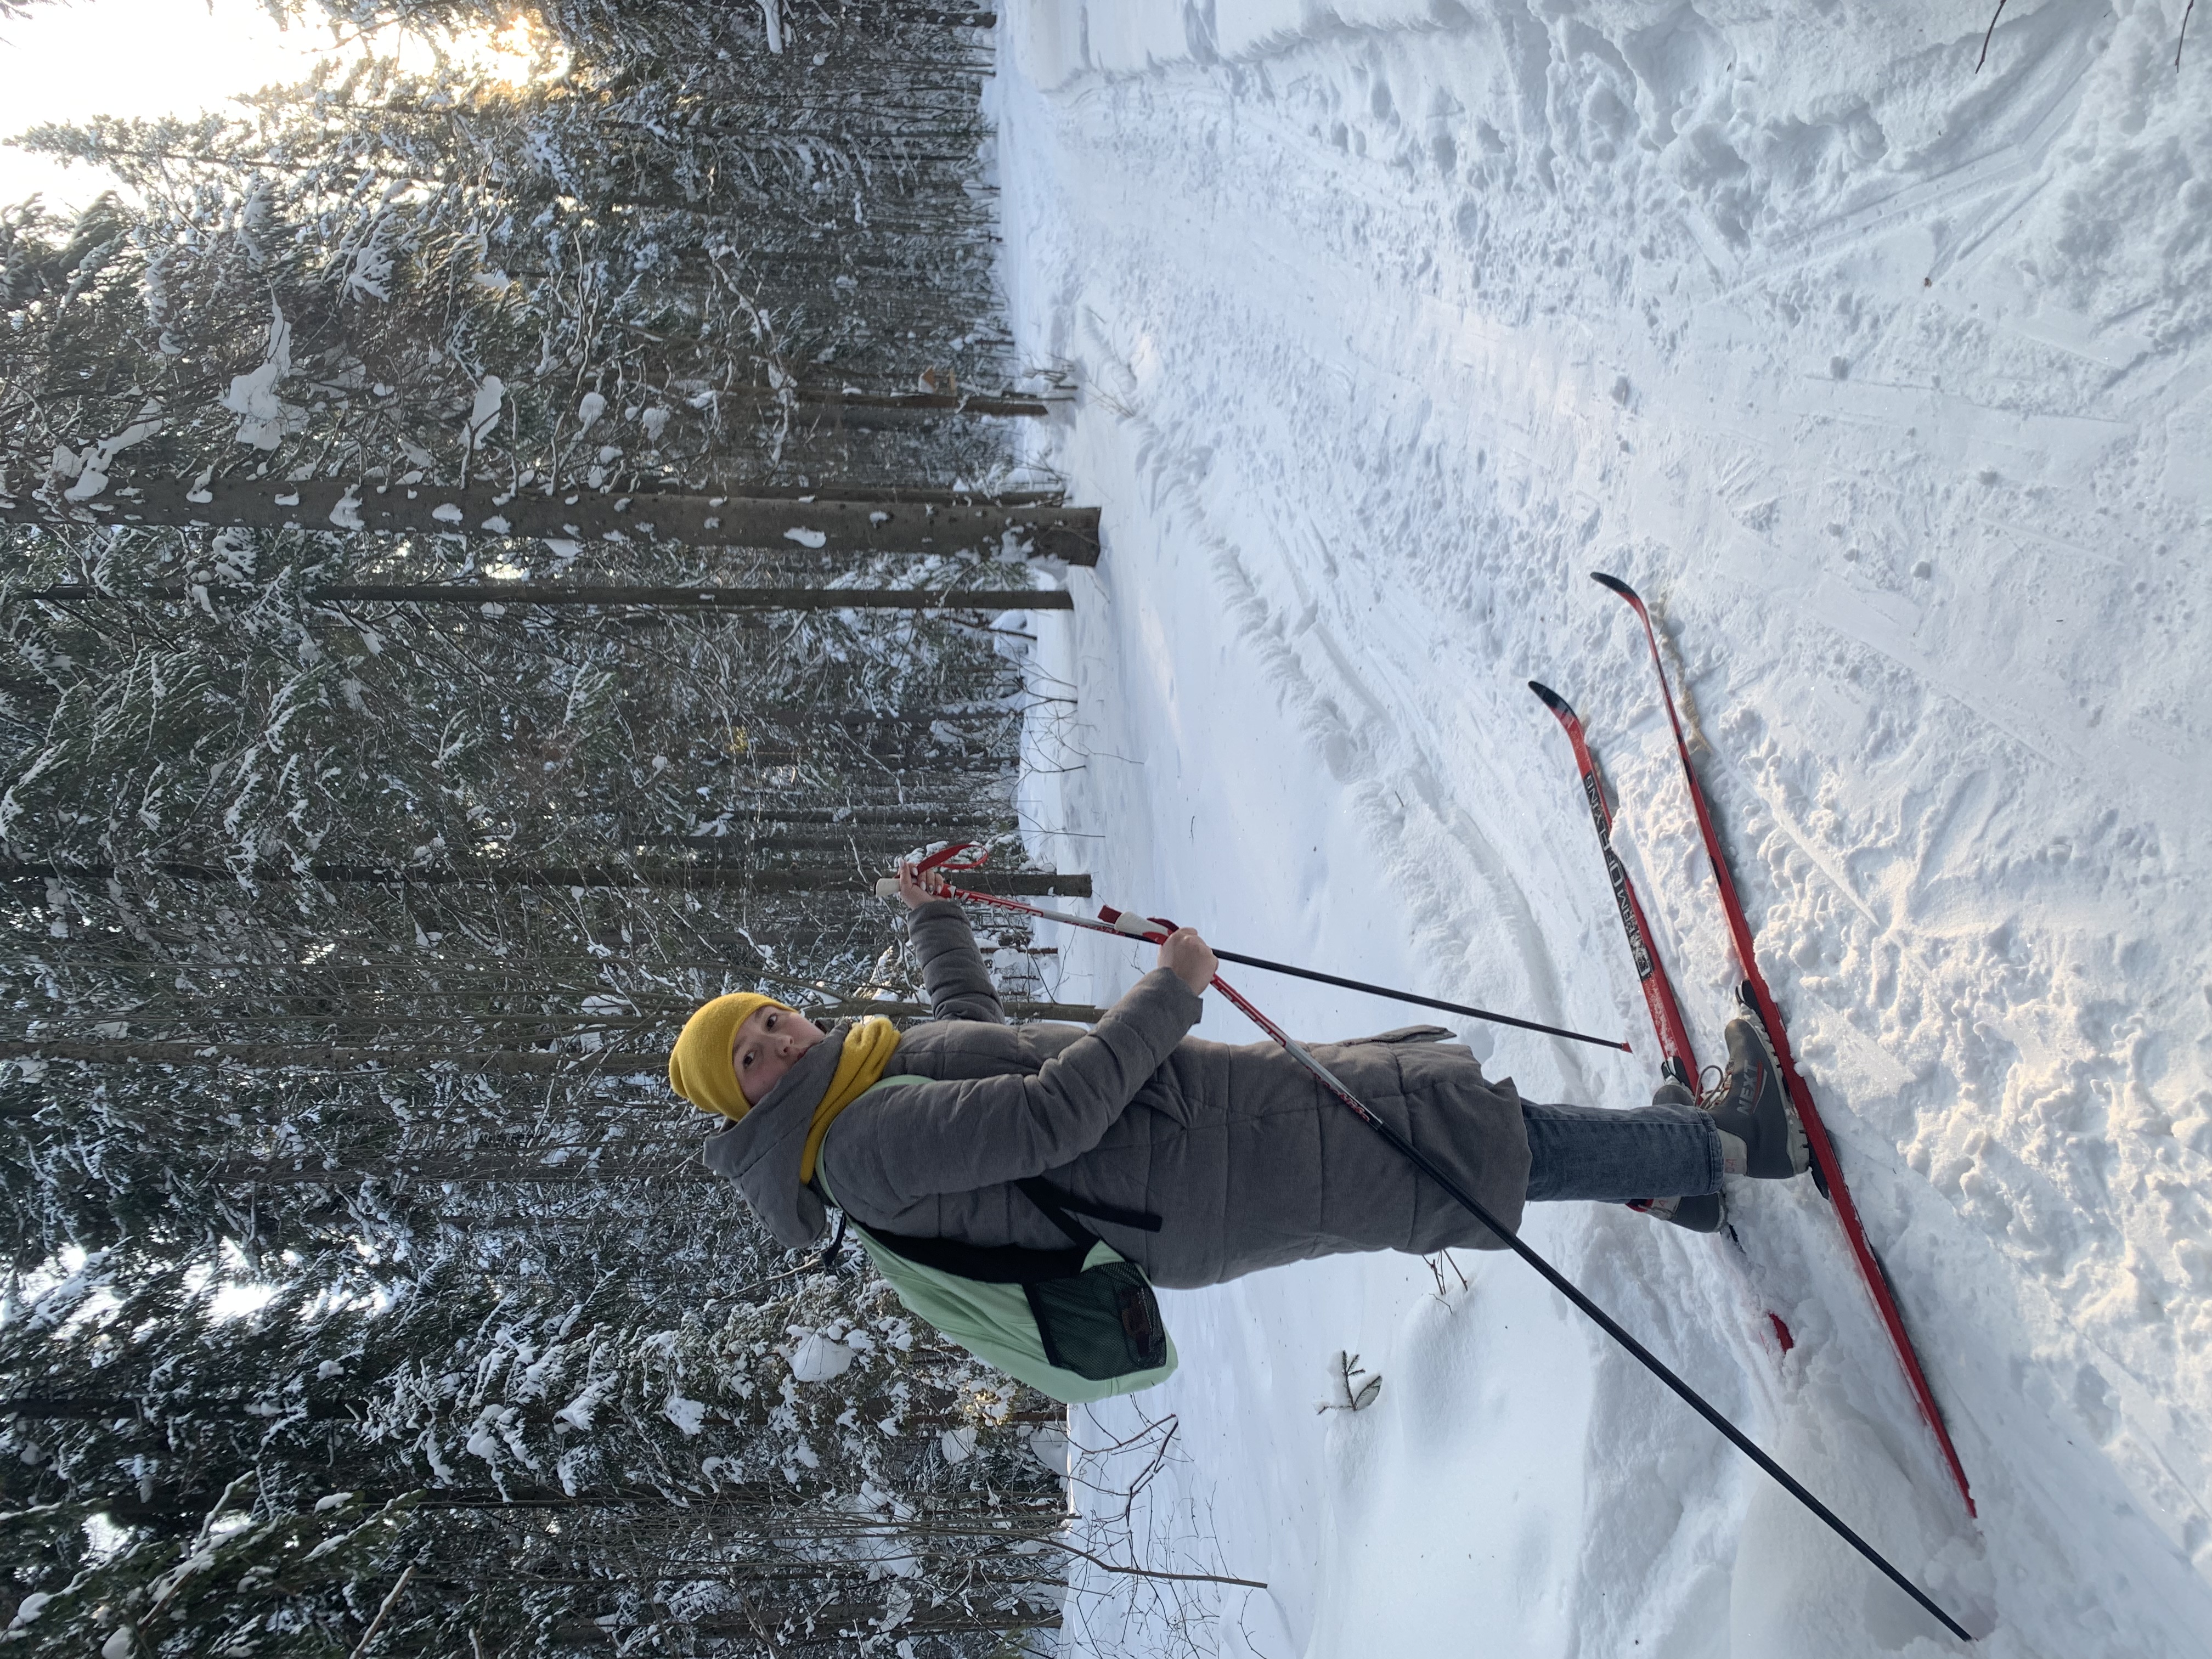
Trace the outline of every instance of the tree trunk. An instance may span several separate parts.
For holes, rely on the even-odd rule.
[[[1050,405],[1040,399],[958,393],[914,392],[872,392],[803,383],[792,390],[797,404],[807,408],[827,407],[918,410],[936,413],[962,413],[982,416],[1042,417],[1050,413]],[[778,401],[778,394],[764,388],[722,393],[725,404],[740,397],[763,405]]]
[[[603,1049],[586,1054],[511,1049],[440,1050],[385,1048],[344,1048],[303,1043],[250,1043],[179,1041],[103,1042],[36,1041],[0,1038],[0,1057],[141,1065],[220,1065],[228,1060],[249,1066],[339,1069],[373,1065],[393,1071],[443,1063],[495,1073],[550,1075],[568,1066],[597,1060],[646,1060],[652,1054]],[[349,1172],[313,1170],[301,1173],[286,1170],[283,1179],[302,1182],[346,1178]]]
[[[945,1635],[966,1632],[988,1633],[1060,1629],[1063,1618],[1059,1612],[963,1613],[946,1607],[916,1611],[890,1633],[895,1636],[902,1631]],[[874,1634],[884,1611],[880,1604],[853,1604],[821,1609],[817,1619],[834,1627],[823,1634],[777,1636],[774,1650],[823,1644]],[[550,1628],[556,1640],[573,1644],[599,1642],[619,1643],[650,1620],[627,1627],[603,1626],[593,1621],[575,1620],[553,1624]],[[715,1613],[688,1618],[682,1622],[685,1632],[705,1636],[759,1635],[763,1622],[744,1614]],[[849,1635],[840,1627],[851,1625]]]
[[[483,581],[426,584],[360,584],[315,586],[301,591],[311,604],[386,603],[556,606],[572,605],[710,611],[972,610],[1073,610],[1073,595],[1064,590],[768,588],[732,586],[652,586],[635,585],[562,585],[522,581]],[[183,599],[191,590],[172,582],[125,594],[107,594],[96,588],[73,584],[29,592],[23,598],[60,603],[100,598]]]
[[[97,862],[70,864],[33,862],[0,864],[0,882],[95,879],[138,873],[156,874],[185,881],[286,885],[307,879],[332,884],[356,883],[404,886],[472,884],[527,887],[748,889],[758,892],[861,891],[863,884],[848,868],[754,870],[742,866],[704,863],[648,870],[619,866],[478,866],[471,869],[410,868],[311,863],[303,875],[285,869],[255,870],[247,878],[226,867],[164,862],[133,866]],[[1089,897],[1091,891],[1089,873],[975,871],[962,873],[962,884],[978,891],[1005,895]]]
[[[31,1058],[94,1063],[219,1066],[226,1062],[259,1067],[307,1067],[330,1071],[373,1066],[392,1072],[450,1063],[468,1070],[509,1075],[550,1075],[570,1067],[664,1060],[665,1048],[634,1049],[609,1046],[591,1051],[556,1052],[542,1049],[341,1045],[309,1042],[224,1042],[170,1039],[82,1041],[0,1037],[0,1059]],[[1094,1006],[1017,1000],[1004,1004],[1010,1020],[1017,1024],[1036,1020],[1093,1024],[1103,1013]],[[834,1020],[876,1014],[893,1018],[925,1018],[933,1011],[917,1003],[864,1001],[808,1007],[810,1015]],[[289,1168],[257,1164],[214,1172],[211,1178],[307,1182],[337,1180],[368,1172]],[[611,1026],[672,1028],[679,1023],[673,1016],[660,1019],[615,1020],[579,1014],[572,1021],[573,1031],[604,1030]],[[549,1176],[566,1180],[579,1172],[548,1168]],[[321,1024],[312,1016],[283,1016],[307,1024]],[[459,1015],[453,1023],[470,1024],[470,1016]],[[598,1169],[581,1172],[599,1178]]]
[[[507,494],[480,483],[465,490],[428,484],[383,486],[244,478],[217,481],[198,491],[182,479],[146,477],[88,502],[58,506],[28,495],[0,502],[0,523],[125,523],[312,528],[418,534],[483,534],[591,542],[658,539],[697,547],[805,548],[834,559],[863,553],[946,553],[1011,546],[1031,557],[1054,558],[1072,565],[1096,565],[1099,549],[1097,509],[1029,505],[917,503],[896,500],[811,501],[687,494],[617,495],[610,490]]]

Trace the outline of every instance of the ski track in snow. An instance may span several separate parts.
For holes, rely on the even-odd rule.
[[[1650,1085],[1650,1037],[1564,739],[1522,682],[1552,683],[1583,713],[1703,1059],[1717,1060],[1732,971],[1705,860],[1633,617],[1584,573],[1616,571],[1651,601],[1763,958],[1977,1492],[1978,1525],[1957,1505],[1824,1204],[1806,1183],[1741,1195],[1744,1255],[1613,1209],[1536,1208],[1528,1237],[2005,1656],[2212,1654],[2212,962],[2208,962],[2206,532],[2212,512],[2212,140],[2203,53],[2171,67],[2180,4],[2013,3],[1974,75],[1987,6],[1471,0],[1038,0],[1005,18],[1000,162],[1017,329],[1082,387],[1042,453],[1105,517],[1106,556],[1041,648],[1082,697],[1066,771],[1035,786],[1036,848],[1115,902],[1197,923],[1222,943],[1632,1038],[1638,1060],[1479,1026],[1463,1035],[1530,1097],[1632,1104]],[[1079,1418],[1089,1446],[1172,1413],[1177,1453],[1130,1512],[1154,1564],[1267,1580],[1267,1592],[1079,1579],[1065,1638],[1074,1651],[1701,1656],[1936,1654],[1954,1644],[1509,1258],[1461,1256],[1441,1276],[1402,1258],[1334,1259],[1164,1300],[1184,1365],[1168,1386]],[[1299,1031],[1341,1036],[1418,1014],[1249,972],[1232,979]],[[1109,999],[1140,967],[1134,951],[1066,939],[1071,985]],[[1386,1379],[1366,1411],[1317,1413],[1343,1349]],[[1207,1033],[1244,1041],[1232,1010],[1209,1009]]]

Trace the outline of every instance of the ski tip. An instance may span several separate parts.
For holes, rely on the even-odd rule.
[[[1527,682],[1529,689],[1554,714],[1565,719],[1574,717],[1574,711],[1562,696],[1541,683],[1532,679]]]
[[[1591,572],[1591,579],[1640,608],[1643,603],[1635,589],[1620,578],[1601,572]]]

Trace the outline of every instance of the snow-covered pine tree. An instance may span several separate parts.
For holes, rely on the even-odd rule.
[[[613,501],[875,486],[907,491],[1002,478],[1005,449],[988,415],[1042,411],[1036,398],[992,393],[1000,344],[946,328],[990,312],[989,272],[966,252],[988,243],[971,199],[907,142],[868,162],[854,134],[737,118],[747,91],[657,63],[516,88],[448,71],[426,81],[375,63],[252,100],[250,116],[40,128],[27,143],[114,173],[140,201],[99,246],[102,291],[143,286],[149,312],[136,331],[98,331],[133,347],[72,382],[62,368],[82,299],[64,286],[21,312],[10,379],[44,386],[37,410],[14,422],[17,499],[170,523],[197,504],[210,519],[270,524],[313,495],[313,522],[404,518],[407,496],[476,491],[448,504],[453,533],[475,532],[518,500],[558,499],[581,539],[652,521],[645,508],[612,522]],[[78,234],[21,220],[14,263],[34,273],[64,258]],[[684,520],[695,544],[716,536],[700,512]]]
[[[481,1632],[510,1640],[531,1624],[617,1615],[626,1624],[710,1614],[733,1593],[792,1623],[860,1604],[884,1577],[971,1619],[1040,1603],[1052,1566],[1033,1553],[1059,1521],[1059,1497],[1024,1450],[1009,1403],[957,1354],[927,1349],[882,1289],[818,1273],[777,1276],[698,1300],[672,1323],[611,1273],[580,1304],[561,1294],[556,1260],[511,1248],[404,1278],[389,1267],[312,1291],[297,1277],[259,1308],[223,1314],[197,1263],[156,1271],[98,1259],[13,1310],[0,1334],[12,1395],[5,1447],[25,1472],[2,1525],[43,1529],[42,1514],[100,1515],[158,1557],[252,1483],[256,1518],[313,1517],[322,1504],[402,1503],[409,1515],[392,1547],[456,1593]],[[100,1565],[83,1538],[44,1535],[44,1594]],[[261,1604],[296,1620],[306,1586],[288,1572]]]
[[[688,1007],[731,982],[781,981],[794,1001],[847,1006],[881,991],[917,1000],[887,955],[890,917],[866,886],[887,858],[930,836],[898,793],[968,802],[957,828],[1005,838],[1018,684],[983,635],[910,623],[889,650],[864,622],[768,631],[722,618],[672,619],[646,631],[617,622],[311,605],[300,597],[300,562],[266,576],[234,533],[195,599],[124,599],[177,545],[150,532],[96,533],[77,600],[18,602],[0,611],[0,779],[1,912],[15,943],[0,971],[29,1014],[1,1038],[27,1058],[321,1077],[364,1072],[369,1099],[338,1104],[353,1083],[314,1085],[330,1109],[240,1103],[226,1084],[193,1095],[191,1156],[163,1165],[155,1188],[213,1171],[296,1188],[299,1169],[364,1171],[397,1156],[464,1178],[471,1160],[507,1172],[538,1156],[514,1137],[541,1112],[476,1111],[449,1091],[423,1118],[459,1148],[377,1104],[386,1072],[529,1079],[654,1066]],[[107,1076],[82,1109],[27,1108],[19,1228],[46,1248],[106,1242],[95,1214],[133,1182],[144,1116]],[[59,1187],[35,1173],[49,1127],[71,1149],[97,1124],[119,1142]],[[327,535],[279,549],[294,561],[346,553]],[[589,1133],[636,1133],[634,1112]],[[300,1140],[268,1140],[273,1112]],[[290,1200],[256,1206],[267,1230]]]
[[[723,25],[651,15],[556,99],[370,76],[270,99],[243,127],[93,135],[160,187],[64,226],[19,212],[0,228],[6,481],[83,510],[9,530],[0,623],[0,840],[16,874],[0,897],[0,972],[18,1015],[0,1085],[10,1275],[0,1336],[13,1596],[48,1595],[21,1632],[54,1650],[220,1651],[243,1642],[345,1653],[404,1573],[379,1651],[600,1651],[615,1638],[966,1652],[1050,1622],[1058,1484],[1021,1440],[1042,1412],[910,1329],[878,1287],[766,1249],[731,1193],[707,1181],[658,1073],[666,1039],[691,1003],[730,984],[775,984],[819,1006],[913,997],[881,908],[856,891],[887,856],[945,830],[1010,840],[1012,742],[1025,699],[1002,636],[949,617],[735,618],[318,602],[317,580],[526,574],[669,582],[818,580],[806,550],[711,551],[636,538],[549,547],[484,530],[103,523],[93,507],[233,483],[269,495],[463,481],[617,499],[729,475],[817,494],[825,475],[960,492],[1005,475],[989,425],[942,419],[1000,350],[980,240],[975,43],[900,58],[875,36],[687,66],[673,46]],[[848,581],[1022,586],[1020,572],[895,551],[854,562]],[[752,191],[762,235],[733,262],[737,173]],[[728,120],[746,87],[761,118]]]

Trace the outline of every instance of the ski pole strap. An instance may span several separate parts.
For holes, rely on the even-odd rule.
[[[917,875],[939,868],[947,872],[962,872],[981,868],[988,862],[988,852],[978,852],[973,859],[956,862],[960,854],[975,848],[976,844],[969,841],[951,844],[918,861],[915,867]]]

